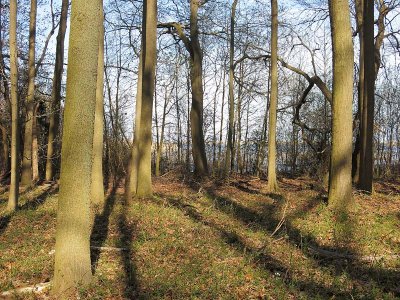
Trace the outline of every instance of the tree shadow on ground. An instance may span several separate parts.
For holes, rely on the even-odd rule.
[[[5,231],[9,224],[11,220],[13,215],[14,215],[19,212],[17,211],[30,210],[35,210],[46,201],[48,197],[57,193],[59,188],[58,184],[52,184],[47,186],[41,191],[39,195],[33,195],[29,197],[25,197],[24,204],[23,204],[19,206],[18,207],[16,212],[8,213],[2,216],[0,216],[0,234],[1,234]],[[32,191],[32,189],[29,190]]]
[[[369,266],[361,259],[360,254],[350,247],[347,246],[349,241],[353,240],[354,221],[347,215],[342,213],[334,217],[338,230],[336,238],[340,244],[334,247],[323,247],[327,252],[344,254],[352,259],[333,257],[321,257],[309,251],[309,246],[318,249],[322,248],[319,242],[312,236],[303,233],[293,225],[293,221],[297,218],[303,217],[309,210],[318,205],[325,202],[324,197],[320,196],[309,199],[305,206],[294,212],[286,218],[285,224],[286,234],[290,243],[302,250],[303,254],[317,262],[319,266],[331,268],[336,276],[340,276],[345,272],[355,281],[370,282],[375,286],[386,292],[391,293],[396,296],[400,296],[400,271],[385,269],[379,264]],[[269,234],[275,229],[280,220],[278,213],[282,211],[283,200],[275,200],[273,204],[265,202],[262,212],[256,212],[229,198],[219,196],[215,189],[211,188],[207,189],[209,196],[213,197],[216,204],[216,208],[225,213],[232,214],[238,219],[243,222],[248,226],[254,226],[265,229]],[[340,294],[340,291],[336,291],[335,295]],[[306,247],[300,247],[306,244]]]
[[[101,249],[97,247],[102,247],[107,238],[109,229],[109,220],[115,204],[115,194],[116,188],[113,188],[107,197],[104,206],[103,210],[101,214],[96,214],[92,229],[90,238],[90,242],[91,246],[94,246],[98,248],[91,248],[91,255],[92,271],[94,275],[100,255]]]
[[[19,207],[19,210],[35,210],[46,201],[48,197],[57,193],[58,193],[59,189],[59,185],[55,183],[51,183],[53,184],[50,184],[46,187],[43,190],[39,195],[35,195],[31,198],[32,197],[27,197],[26,201],[23,205]]]
[[[125,248],[125,251],[121,251],[121,258],[123,262],[125,275],[125,297],[129,299],[138,299],[138,287],[137,274],[136,267],[133,261],[134,255],[134,251],[132,247],[132,243],[135,237],[135,232],[137,232],[137,223],[134,221],[129,219],[128,215],[129,207],[129,201],[127,201],[125,197],[121,197],[122,204],[122,208],[118,220],[118,228],[120,235],[121,241],[121,247]]]
[[[382,265],[376,264],[368,265],[355,250],[348,246],[346,242],[353,240],[354,221],[346,214],[335,216],[335,224],[339,226],[336,238],[339,243],[332,247],[323,247],[311,234],[305,234],[293,225],[293,221],[306,215],[311,210],[319,205],[326,205],[326,198],[323,193],[315,197],[311,197],[302,207],[286,216],[281,234],[286,235],[287,242],[301,250],[304,255],[315,262],[317,266],[326,269],[337,278],[345,274],[351,278],[354,284],[353,288],[357,292],[366,292],[358,286],[367,285],[396,296],[400,296],[400,274],[398,270],[385,269]],[[286,201],[281,194],[265,194],[274,200],[273,202],[262,202],[262,209],[255,211],[230,198],[219,195],[219,187],[212,186],[206,189],[206,193],[213,201],[216,209],[241,221],[247,228],[261,230],[269,235],[273,233],[281,219],[284,205]],[[259,253],[260,249],[253,249],[248,245],[234,232],[230,232],[206,219],[198,212],[196,208],[180,198],[167,197],[169,203],[178,208],[194,220],[214,228],[220,232],[223,239],[229,244],[236,245],[240,250],[246,249],[257,256],[257,264],[271,271],[288,269],[285,264],[265,253]],[[292,279],[289,272],[285,271],[286,282],[313,297],[318,293],[325,296],[334,296],[348,298],[351,296],[337,287],[323,286],[312,281],[297,281]],[[351,257],[351,259],[334,257],[322,257],[314,252],[310,252],[310,247],[317,249],[323,249],[332,253],[343,253],[345,257]],[[199,186],[188,185],[196,192],[201,192]]]
[[[186,215],[195,221],[203,224],[214,229],[219,233],[222,240],[227,244],[242,254],[245,253],[251,258],[252,263],[269,272],[271,276],[287,285],[295,288],[311,297],[315,297],[318,293],[324,296],[329,297],[335,296],[344,298],[350,296],[344,292],[338,291],[330,287],[306,280],[297,280],[292,277],[292,269],[283,262],[267,253],[261,249],[257,249],[245,242],[245,240],[233,230],[227,230],[222,226],[211,220],[206,219],[197,209],[183,200],[171,197],[162,197],[171,205],[181,210]],[[245,221],[250,221],[250,219],[246,217]]]

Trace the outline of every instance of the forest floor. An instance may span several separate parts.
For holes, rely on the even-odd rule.
[[[277,194],[265,193],[266,182],[252,177],[236,176],[228,183],[203,182],[199,183],[173,172],[154,180],[154,198],[134,200],[129,204],[125,204],[121,187],[109,193],[103,212],[95,218],[91,239],[94,280],[90,287],[79,291],[79,299],[400,299],[400,190],[400,182],[376,182],[374,196],[367,196],[354,192],[355,204],[349,214],[334,215],[326,205],[326,193],[313,181],[306,178],[280,179],[281,191]],[[11,215],[6,215],[7,189],[0,187],[0,292],[50,281],[52,276],[54,260],[55,228],[58,186],[46,184],[27,191],[21,190],[20,210]],[[47,290],[39,294],[27,294],[13,297],[23,299],[50,298]]]

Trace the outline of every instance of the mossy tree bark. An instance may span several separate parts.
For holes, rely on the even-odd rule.
[[[10,0],[10,23],[9,27],[10,51],[10,70],[11,92],[11,125],[12,129],[11,138],[11,180],[9,192],[9,196],[7,209],[10,211],[15,211],[18,205],[19,185],[19,134],[18,117],[19,113],[18,100],[18,76],[17,43],[17,0]]]
[[[234,116],[234,45],[235,20],[236,10],[238,0],[234,0],[232,4],[231,10],[230,23],[230,43],[229,52],[230,50],[229,60],[230,64],[229,65],[229,118],[228,129],[227,146],[225,158],[225,171],[224,169],[225,176],[229,176],[231,169],[231,158],[233,154],[233,138]]]
[[[375,66],[374,59],[375,55],[374,51],[375,47],[374,42],[374,1],[370,0],[364,0],[363,19],[363,56],[365,72],[364,70],[363,98],[362,105],[360,139],[361,145],[360,158],[360,162],[359,188],[367,193],[372,193],[373,175],[373,138],[374,116],[374,111],[375,75]]]
[[[76,288],[86,285],[91,281],[90,238],[91,225],[90,208],[93,139],[96,104],[96,93],[98,60],[101,0],[96,1],[74,0],[72,4],[71,17],[71,28],[69,44],[66,97],[62,143],[60,190],[58,203],[53,291],[57,298],[68,298],[68,294],[75,292]]]
[[[276,172],[276,137],[277,115],[278,87],[277,55],[278,45],[278,5],[277,0],[271,0],[271,11],[272,15],[271,32],[271,63],[270,67],[271,79],[271,92],[270,99],[269,122],[268,145],[268,181],[267,190],[271,192],[276,192],[278,189],[277,177]]]
[[[338,211],[345,211],[352,200],[352,186],[351,165],[352,143],[352,109],[353,87],[353,51],[352,34],[351,30],[349,4],[347,0],[330,0],[329,5],[331,28],[333,51],[333,92],[332,115],[332,144],[330,168],[329,183],[329,194],[328,198],[329,206]]]
[[[157,0],[146,0],[144,3],[143,22],[142,49],[142,98],[140,118],[139,123],[141,128],[138,132],[137,147],[137,177],[138,175],[136,195],[140,197],[152,196],[151,165],[151,154],[152,132],[152,115],[154,91],[155,80],[155,71],[157,52],[156,44],[157,28]]]
[[[21,185],[31,185],[33,180],[32,169],[32,142],[34,118],[35,118],[34,109],[35,85],[35,50],[36,28],[37,4],[37,0],[31,0],[30,14],[29,39],[29,44],[28,73],[28,90],[26,102],[26,118],[25,123],[24,142],[23,157],[22,166],[21,181]]]
[[[101,6],[100,17],[101,21],[99,37],[98,67],[97,74],[96,101],[96,106],[94,130],[93,145],[93,161],[92,172],[91,195],[91,203],[101,209],[103,208],[104,202],[103,168],[103,151],[104,109],[104,96],[103,92],[104,86],[104,19],[103,10]]]
[[[52,86],[52,93],[51,97],[52,101],[51,106],[51,113],[49,119],[49,130],[47,147],[46,170],[45,177],[46,181],[53,181],[55,174],[55,163],[57,156],[57,137],[59,130],[60,114],[61,92],[61,87],[63,70],[64,56],[64,42],[67,25],[68,9],[68,0],[62,0],[61,12],[59,29],[57,37],[55,65]]]

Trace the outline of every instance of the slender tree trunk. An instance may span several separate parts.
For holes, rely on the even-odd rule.
[[[156,58],[157,54],[156,44],[157,16],[157,0],[145,0],[144,5],[143,21],[142,50],[143,59],[142,70],[142,101],[140,119],[140,127],[137,144],[138,151],[137,164],[137,171],[138,177],[136,194],[140,197],[152,196],[151,167],[151,154],[152,132],[152,114],[154,91]]]
[[[225,85],[226,75],[225,68],[226,62],[224,62],[223,75],[222,95],[221,112],[220,128],[219,135],[219,139],[218,148],[219,146],[218,153],[218,169],[221,170],[222,156],[222,143],[223,133],[224,115],[225,95]]]
[[[11,109],[12,113],[11,122],[12,131],[11,138],[11,180],[9,192],[8,206],[7,207],[8,211],[15,211],[18,205],[19,187],[19,135],[18,116],[19,112],[18,97],[18,71],[17,48],[17,0],[10,0],[10,23],[9,27],[10,33],[9,32],[10,46],[10,70],[11,92]]]
[[[34,111],[33,115],[34,115],[32,127],[32,181],[35,183],[39,181],[39,152],[38,154],[39,147],[39,143],[38,139],[39,133],[38,131],[39,129],[37,125],[37,114],[39,107],[39,103],[35,105],[34,106]]]
[[[233,149],[234,145],[233,141],[234,115],[234,58],[235,36],[234,37],[235,29],[235,21],[236,9],[238,0],[234,0],[232,4],[231,10],[230,23],[230,41],[229,54],[230,52],[229,59],[230,62],[229,67],[229,116],[228,133],[226,154],[225,161],[225,176],[229,175],[231,171],[231,161],[233,154]]]
[[[333,50],[333,87],[332,122],[332,145],[329,182],[329,206],[337,210],[345,210],[348,205],[352,200],[351,154],[352,152],[352,106],[353,84],[353,47],[350,20],[349,4],[347,0],[330,0],[329,3]]]
[[[237,102],[237,107],[236,112],[237,114],[236,131],[237,132],[236,137],[236,168],[237,172],[241,172],[240,171],[242,167],[241,150],[242,128],[242,92],[243,66],[241,63],[240,68],[240,73],[239,84]]]
[[[175,101],[177,117],[177,137],[178,155],[177,160],[179,165],[181,162],[182,151],[181,128],[180,112],[179,101],[178,88],[179,70],[179,66],[177,63],[176,67],[175,76]]]
[[[104,116],[104,96],[103,92],[104,88],[104,22],[103,7],[101,7],[100,16],[101,21],[100,28],[99,37],[98,60],[97,78],[96,95],[96,105],[94,129],[93,144],[93,163],[91,175],[91,203],[101,209],[104,207],[104,194],[103,171],[103,150],[104,122],[103,124]]]
[[[359,31],[359,41],[360,47],[359,56],[358,89],[358,108],[356,118],[359,122],[359,129],[357,133],[352,158],[352,173],[353,181],[357,183],[359,182],[360,166],[360,145],[361,123],[361,119],[363,103],[364,95],[364,73],[365,75],[364,66],[364,55],[363,18],[363,6],[364,0],[355,0],[356,17],[356,21],[357,27]]]
[[[198,9],[200,4],[200,0],[190,0],[190,27],[191,49],[192,50],[191,57],[191,70],[190,75],[192,90],[192,105],[190,114],[192,143],[192,152],[195,168],[195,172],[199,177],[208,175],[208,169],[203,129],[203,97],[202,52],[199,41],[198,18]]]
[[[31,0],[30,16],[29,37],[29,53],[28,66],[29,70],[28,85],[28,92],[26,102],[26,116],[25,125],[24,144],[23,157],[21,179],[21,185],[31,185],[33,180],[32,171],[32,137],[34,118],[35,118],[34,111],[35,83],[35,49],[36,27],[37,4],[36,0]]]
[[[66,99],[62,143],[60,190],[58,203],[53,290],[55,298],[66,299],[74,294],[77,288],[89,284],[92,278],[90,254],[90,230],[91,220],[90,207],[92,162],[94,127],[96,107],[96,93],[98,62],[100,21],[100,14],[101,0],[96,1],[74,0],[72,4],[71,17],[71,28],[69,44]]]
[[[187,79],[187,122],[186,141],[187,150],[186,155],[186,165],[189,171],[190,171],[190,128],[191,128],[190,123],[190,74],[188,74]]]
[[[141,51],[139,57],[138,78],[137,83],[136,100],[135,117],[134,138],[130,156],[128,171],[128,175],[129,175],[126,179],[125,193],[126,193],[125,197],[129,202],[133,195],[136,195],[137,187],[138,173],[137,175],[138,169],[137,167],[138,163],[138,153],[137,142],[140,129],[140,120],[142,101],[142,73],[143,57],[143,53],[144,49],[142,44]]]
[[[276,137],[277,115],[278,87],[277,55],[278,47],[278,5],[277,0],[271,0],[272,17],[271,30],[271,94],[270,99],[269,122],[268,147],[268,182],[267,189],[271,192],[276,192],[278,189],[277,177],[276,172]]]
[[[363,27],[364,50],[363,54],[365,70],[365,80],[363,88],[363,98],[361,120],[361,129],[360,140],[361,146],[360,161],[363,161],[360,165],[359,188],[368,193],[372,193],[373,173],[373,138],[374,116],[374,102],[375,84],[374,51],[375,47],[374,42],[374,0],[364,0]]]
[[[3,5],[1,0],[0,1],[0,81],[3,87],[4,107],[7,115],[9,113],[10,97],[10,93],[9,88],[8,81],[4,73],[5,67],[3,52],[3,40],[2,33],[3,29],[2,25],[3,23],[2,19],[3,15]],[[2,139],[2,163],[1,165],[2,169],[0,172],[0,185],[4,179],[8,176],[10,166],[9,153],[10,149],[9,148],[8,131],[6,127],[0,124],[0,128]]]
[[[156,160],[156,176],[160,176],[161,175],[160,168],[160,164],[162,156],[162,152],[164,140],[164,136],[166,117],[166,113],[168,100],[168,96],[167,87],[166,88],[164,99],[163,111],[161,127],[160,140],[157,147]]]
[[[64,54],[64,43],[67,24],[68,8],[68,0],[62,0],[61,12],[59,29],[57,37],[56,54],[55,64],[52,87],[52,93],[51,97],[52,101],[51,106],[51,111],[49,123],[49,130],[47,148],[46,169],[46,173],[45,177],[46,181],[53,181],[55,174],[55,164],[57,156],[57,136],[59,131],[60,115],[61,91],[62,76],[63,72]]]
[[[265,157],[265,149],[267,137],[268,129],[268,116],[270,105],[270,94],[271,88],[270,84],[271,80],[271,73],[270,71],[268,75],[267,90],[267,100],[263,122],[263,126],[261,140],[259,144],[259,149],[257,153],[257,158],[256,165],[257,169],[256,172],[256,176],[258,177],[260,176],[261,166],[263,164]],[[268,68],[269,70],[272,68]]]

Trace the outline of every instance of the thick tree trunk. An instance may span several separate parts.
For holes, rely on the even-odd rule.
[[[18,117],[19,113],[18,96],[18,70],[17,47],[17,0],[10,0],[10,22],[9,29],[10,31],[9,35],[10,42],[10,70],[11,92],[11,125],[12,129],[11,140],[11,180],[9,192],[8,206],[7,207],[8,211],[15,211],[18,205],[19,187],[19,134]]]
[[[31,185],[33,180],[32,171],[32,138],[34,118],[35,118],[34,111],[35,83],[35,49],[36,27],[37,4],[36,0],[31,0],[30,14],[29,39],[29,53],[28,66],[29,70],[28,83],[28,90],[26,102],[26,118],[25,122],[24,145],[22,166],[21,179],[21,185]]]
[[[156,58],[157,54],[156,44],[157,16],[157,0],[145,0],[144,5],[143,21],[142,50],[143,59],[142,70],[142,103],[139,124],[140,122],[140,129],[138,132],[137,149],[138,153],[137,162],[137,173],[138,177],[136,194],[140,197],[152,196],[151,165],[151,154],[152,132],[152,115],[154,91]]]
[[[333,87],[332,122],[332,145],[329,182],[329,206],[337,210],[345,210],[352,200],[351,154],[352,152],[352,106],[353,84],[353,47],[350,20],[349,4],[347,0],[331,0],[329,3],[332,36],[333,52]]]
[[[72,4],[71,17],[71,28],[69,44],[66,97],[62,143],[60,190],[58,203],[53,290],[55,298],[64,299],[73,294],[77,288],[87,285],[92,280],[90,253],[90,230],[91,220],[90,207],[92,160],[94,128],[96,105],[96,93],[98,62],[101,0],[96,1],[74,0]]]
[[[68,0],[62,0],[61,12],[59,29],[57,37],[56,54],[54,73],[53,78],[51,100],[52,98],[48,139],[47,148],[46,169],[46,173],[45,177],[46,181],[53,181],[55,174],[55,164],[57,156],[57,136],[59,131],[60,115],[61,91],[61,86],[63,70],[64,56],[64,43],[67,24],[68,8]]]
[[[96,105],[94,129],[93,144],[93,163],[91,177],[91,202],[101,210],[104,205],[104,194],[103,171],[103,140],[104,122],[103,124],[104,116],[104,96],[103,92],[104,88],[104,20],[103,9],[101,9],[100,16],[101,20],[99,38],[98,61],[97,79],[96,96]]]
[[[271,92],[270,99],[269,122],[268,147],[268,183],[267,187],[268,191],[272,192],[276,192],[278,189],[277,177],[276,172],[276,137],[277,115],[278,87],[277,55],[278,47],[278,5],[277,0],[271,0],[272,17],[271,30]]]
[[[364,42],[363,53],[365,73],[365,79],[363,87],[363,97],[361,118],[360,143],[361,147],[360,156],[360,165],[359,188],[368,193],[372,193],[373,173],[373,137],[374,115],[374,96],[375,88],[374,47],[374,1],[370,0],[364,0],[363,25],[363,38]]]

